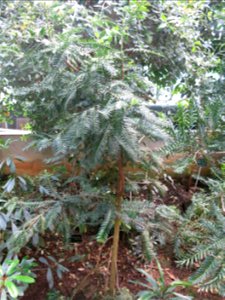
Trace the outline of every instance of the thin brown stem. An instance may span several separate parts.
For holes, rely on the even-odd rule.
[[[225,216],[225,208],[224,197],[225,196],[221,195],[221,201],[222,211]]]
[[[125,183],[125,179],[123,165],[123,157],[121,149],[118,158],[118,182],[116,200],[115,204],[115,208],[116,216],[114,226],[114,232],[113,239],[112,252],[111,267],[110,278],[109,291],[112,296],[114,296],[116,291],[116,287],[119,286],[118,270],[117,266],[118,260],[118,256],[119,240],[120,236],[121,214],[121,209],[124,192]],[[123,41],[123,37],[122,35],[121,44],[121,80],[124,80],[125,75],[124,64],[124,56]]]
[[[122,153],[121,153],[118,160],[118,181],[117,194],[115,206],[116,206],[116,215],[114,227],[113,243],[112,250],[111,270],[110,277],[110,285],[109,289],[111,295],[115,295],[116,287],[116,286],[118,282],[118,277],[117,264],[118,258],[119,238],[120,233],[121,217],[121,208],[124,191],[125,179],[123,165],[123,160]]]

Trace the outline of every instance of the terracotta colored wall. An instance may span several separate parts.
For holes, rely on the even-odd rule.
[[[0,137],[5,139],[9,138],[14,141],[10,145],[9,149],[5,150],[0,150],[0,161],[5,159],[8,157],[14,158],[14,161],[16,166],[17,174],[22,175],[26,174],[32,176],[37,175],[41,172],[46,169],[50,171],[54,168],[53,167],[45,163],[44,160],[51,157],[52,153],[51,149],[40,152],[34,149],[24,150],[24,148],[28,146],[32,139],[25,140],[21,140],[21,135],[11,134],[13,135],[7,134],[1,135],[0,131]],[[174,154],[169,157],[164,159],[163,166],[165,172],[172,176],[182,176],[186,174],[180,175],[175,174],[171,166],[177,160],[186,156],[182,153]],[[150,149],[152,150],[160,148],[164,144],[161,142],[154,142],[144,139],[141,143],[143,148],[147,151]],[[194,164],[190,165],[186,175],[198,172],[198,166]],[[225,156],[225,152],[217,153],[212,154],[212,159],[215,161],[224,156]],[[202,170],[201,175],[207,175],[210,171],[210,167],[203,167]],[[71,172],[72,168],[70,164],[66,162],[63,162],[59,165],[64,165],[69,172]],[[23,162],[16,159],[18,156],[26,158],[24,162]],[[129,173],[129,166],[127,166],[127,170]]]
[[[23,174],[32,175],[36,175],[38,174],[45,169],[49,169],[49,166],[44,163],[44,159],[51,157],[52,153],[50,149],[44,150],[46,151],[39,152],[36,150],[31,148],[27,150],[23,149],[28,146],[31,141],[31,139],[26,140],[21,140],[21,136],[13,134],[14,135],[5,135],[7,134],[1,135],[1,132],[0,134],[0,138],[9,139],[13,140],[8,149],[0,150],[0,160],[4,160],[8,157],[13,158],[17,169],[17,174],[21,175]],[[25,161],[20,161],[15,158],[20,157],[25,159]]]
[[[0,133],[0,138],[8,139],[9,138],[13,141],[7,150],[0,150],[0,160],[4,160],[8,157],[14,158],[14,160],[16,167],[16,171],[18,175],[28,175],[32,176],[37,175],[46,169],[50,171],[54,168],[53,167],[45,163],[44,160],[51,157],[52,153],[51,149],[48,149],[39,153],[37,150],[31,148],[27,150],[23,149],[28,146],[31,141],[31,138],[25,141],[22,139],[21,141],[21,135],[13,133],[12,135],[3,133],[4,135]],[[155,149],[160,147],[164,144],[161,142],[154,142],[144,139],[141,143],[145,149]],[[64,165],[69,172],[71,172],[72,166],[66,162],[62,162],[61,165]],[[19,156],[25,158],[25,161],[20,161],[15,158]]]

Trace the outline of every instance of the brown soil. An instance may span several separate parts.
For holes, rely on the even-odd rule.
[[[82,242],[70,244],[67,250],[63,247],[62,241],[56,237],[50,237],[44,248],[35,251],[27,250],[26,254],[32,257],[36,257],[38,262],[38,256],[46,257],[50,255],[57,259],[63,265],[69,269],[69,272],[65,273],[60,281],[55,275],[55,284],[54,288],[58,290],[63,295],[69,298],[74,293],[74,300],[84,300],[101,299],[101,295],[107,291],[109,277],[109,273],[111,249],[111,240],[109,240],[105,246],[99,244],[95,241],[93,236],[82,236]],[[118,266],[119,272],[118,288],[127,287],[134,295],[142,289],[129,281],[134,280],[142,280],[142,276],[135,268],[140,268],[144,269],[148,272],[155,278],[159,276],[157,267],[155,263],[144,263],[134,256],[125,244],[121,241],[120,245]],[[34,271],[37,275],[36,283],[30,286],[22,300],[46,300],[49,289],[46,277],[47,267],[40,262]],[[190,271],[178,269],[172,262],[170,258],[165,256],[162,250],[159,255],[159,259],[164,269],[166,282],[168,283],[176,279],[181,279],[186,280],[190,274]],[[187,293],[195,294],[194,299],[209,300],[220,300],[223,298],[218,296],[209,294],[198,294],[193,289],[185,292]],[[82,260],[73,262],[70,259],[76,255],[82,256]]]
[[[36,249],[26,248],[24,255],[35,258],[39,265],[33,270],[37,276],[35,284],[30,286],[22,300],[48,300],[47,295],[49,291],[48,283],[46,279],[47,266],[37,261],[41,257],[45,257],[52,256],[61,264],[70,270],[60,279],[54,273],[54,288],[67,298],[64,300],[100,300],[102,295],[107,292],[111,255],[111,247],[112,239],[110,238],[105,245],[98,244],[95,239],[95,236],[87,235],[83,235],[81,242],[70,243],[66,249],[61,239],[57,236],[49,236],[45,237],[45,245]],[[142,275],[137,271],[137,267],[143,269],[150,273],[155,278],[159,278],[159,273],[155,262],[147,263],[142,261],[133,254],[129,246],[122,236],[121,243],[120,241],[118,268],[119,272],[118,288],[128,288],[135,296],[142,288],[130,281],[139,281],[143,279]],[[195,190],[179,183],[166,183],[168,190],[163,199],[155,199],[156,204],[176,205],[184,212],[191,202],[191,198]],[[164,271],[166,283],[170,282],[177,279],[186,280],[191,273],[190,270],[180,269],[174,264],[173,251],[168,245],[164,249],[160,249],[158,257]],[[194,300],[222,300],[223,298],[219,296],[210,294],[199,294],[195,288],[190,288],[186,290],[178,290],[184,294],[194,296]],[[50,300],[62,300],[56,296]]]
[[[180,208],[180,210],[184,212],[191,203],[191,200],[194,192],[196,192],[196,188],[193,187],[189,188],[186,186],[182,184],[174,182],[168,182],[168,181],[164,184],[166,185],[168,189],[164,197],[163,198],[163,203],[167,205],[174,205],[179,208]]]

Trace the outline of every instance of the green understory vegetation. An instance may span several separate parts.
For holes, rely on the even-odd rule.
[[[40,256],[37,260],[24,258],[18,259],[25,249],[38,249],[45,244],[45,237],[50,234],[60,236],[65,251],[75,233],[83,234],[94,230],[99,247],[111,241],[112,245],[108,274],[109,278],[105,299],[156,299],[195,299],[193,295],[179,290],[190,291],[195,288],[200,292],[213,293],[225,298],[225,183],[225,108],[224,99],[225,1],[202,0],[172,1],[168,0],[80,1],[6,1],[0,1],[0,121],[10,124],[18,116],[28,117],[29,123],[25,126],[32,131],[32,146],[37,152],[52,148],[52,156],[45,161],[53,167],[53,172],[44,171],[35,177],[17,174],[16,161],[25,159],[9,155],[0,162],[1,186],[0,209],[0,259],[0,300],[17,299],[25,293],[29,283],[34,283],[36,276],[34,267],[41,263],[47,270],[46,278],[49,286],[48,299],[65,299],[54,288],[56,278],[61,279],[70,270],[52,256]],[[138,271],[146,277],[146,282],[137,279],[141,291],[135,296],[127,289],[118,289],[119,273],[118,260],[122,232],[133,239],[129,247],[148,263],[153,262],[158,266],[159,279],[143,270]],[[191,269],[192,275],[185,281],[176,280],[167,285],[158,252],[172,246],[173,252],[170,258],[179,267]],[[184,188],[190,197],[189,202],[184,205],[178,191],[177,202],[172,205],[164,202],[170,190],[180,186],[180,182],[185,182]],[[6,151],[10,145],[11,140],[1,140],[0,149]],[[74,299],[76,291],[72,291],[70,298]],[[156,109],[156,104],[162,107],[161,111]],[[70,170],[63,168],[63,161]]]

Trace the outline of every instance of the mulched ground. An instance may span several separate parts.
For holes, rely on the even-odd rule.
[[[46,297],[50,290],[46,279],[47,267],[42,263],[38,262],[38,258],[51,256],[55,258],[59,263],[68,268],[69,272],[65,273],[60,281],[54,273],[54,288],[62,295],[69,298],[62,298],[68,300],[100,300],[102,295],[107,291],[109,280],[109,274],[111,254],[111,247],[112,239],[110,238],[106,244],[102,245],[96,242],[94,235],[83,235],[81,242],[70,243],[66,249],[62,241],[58,236],[45,236],[45,245],[36,249],[32,249],[26,248],[22,254],[35,258],[39,265],[33,270],[37,276],[35,284],[30,286],[22,300],[62,300],[53,293],[51,298]],[[147,271],[155,278],[159,278],[159,273],[155,262],[147,263],[134,255],[129,244],[127,243],[127,239],[122,237],[120,244],[118,267],[119,273],[118,288],[128,288],[133,294],[137,294],[142,288],[130,282],[144,279],[136,268],[141,268]],[[192,196],[196,189],[186,187],[179,183],[166,182],[168,190],[163,199],[155,199],[156,204],[177,205],[183,212],[190,205]],[[186,280],[190,274],[189,270],[177,268],[174,262],[172,251],[167,245],[166,248],[159,250],[159,260],[163,268],[165,275],[165,279],[167,283],[177,279]],[[210,294],[198,294],[196,289],[192,288],[188,290],[178,290],[185,294],[194,296],[196,300],[220,300],[224,298],[219,296]]]
[[[65,273],[60,281],[55,275],[55,284],[54,288],[58,290],[63,295],[69,298],[74,293],[74,300],[99,300],[107,289],[109,278],[109,273],[111,249],[111,240],[104,246],[97,243],[92,236],[84,235],[81,243],[71,243],[66,251],[64,248],[62,242],[59,238],[51,236],[43,249],[39,249],[35,251],[26,250],[27,255],[38,258],[39,256],[46,257],[50,255],[57,259],[63,265],[69,269],[69,272]],[[132,280],[142,280],[142,276],[135,268],[140,268],[144,269],[151,274],[154,278],[158,278],[158,270],[155,263],[145,263],[133,255],[131,251],[127,246],[125,242],[120,243],[118,268],[119,272],[118,288],[127,288],[134,294],[140,291],[140,287],[130,282]],[[47,267],[43,264],[39,263],[38,267],[34,270],[37,275],[36,283],[30,286],[22,300],[46,300],[49,289],[46,277]],[[165,278],[167,283],[179,278],[185,280],[191,274],[186,270],[177,269],[170,257],[166,257],[161,249],[159,256],[159,260],[163,267],[165,274]],[[202,294],[197,296],[193,299],[210,300],[221,300],[222,298],[215,295],[210,295]],[[192,294],[197,292],[193,290],[185,291]],[[79,258],[81,261],[70,261]],[[55,298],[50,298],[53,300],[58,300]]]

